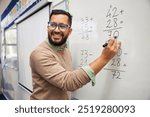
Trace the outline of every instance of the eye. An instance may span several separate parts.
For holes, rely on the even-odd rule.
[[[68,26],[64,24],[61,24],[58,26],[62,29],[64,29],[68,27]]]
[[[51,27],[56,27],[58,25],[56,23],[52,22],[50,24]]]

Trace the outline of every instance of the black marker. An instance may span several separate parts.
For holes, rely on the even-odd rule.
[[[104,45],[103,43],[103,47],[105,47],[109,44],[108,43],[107,41]],[[117,36],[114,36],[114,39],[117,39]]]
[[[107,41],[104,45],[103,43],[103,47],[106,47],[108,45]]]

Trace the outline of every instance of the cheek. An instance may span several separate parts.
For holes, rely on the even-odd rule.
[[[48,35],[52,36],[51,35],[51,31],[49,30],[47,31]]]
[[[63,36],[68,36],[69,35],[69,31],[62,33],[65,35]]]

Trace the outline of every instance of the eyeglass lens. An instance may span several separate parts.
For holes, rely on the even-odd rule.
[[[66,31],[69,27],[69,25],[61,23],[58,24],[54,22],[48,22],[49,28],[50,30],[54,30],[58,27],[60,31]]]

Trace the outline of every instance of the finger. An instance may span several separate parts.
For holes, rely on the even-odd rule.
[[[118,45],[118,40],[116,39],[114,39],[114,43],[113,43],[112,47],[116,48]]]
[[[121,42],[117,40],[116,39],[112,47],[114,50],[115,51],[117,52],[121,47]]]
[[[117,40],[117,44],[116,42],[117,46],[117,48],[118,50],[121,46],[121,42]]]
[[[108,47],[112,47],[114,45],[115,39],[110,39],[108,42]]]

